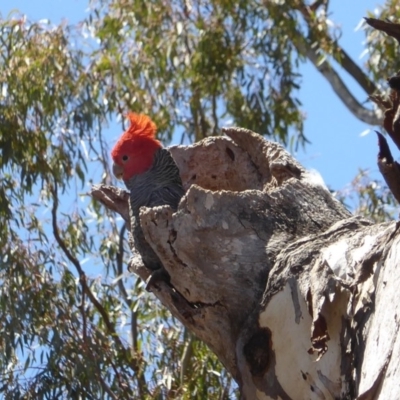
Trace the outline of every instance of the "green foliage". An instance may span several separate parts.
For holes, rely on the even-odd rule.
[[[349,209],[354,210],[355,214],[365,217],[372,220],[377,223],[384,222],[396,218],[398,213],[397,203],[393,195],[387,187],[386,184],[378,180],[371,179],[368,171],[361,169],[348,187],[338,192],[337,196]]]
[[[377,30],[367,27],[367,38],[366,45],[370,52],[367,63],[367,67],[371,74],[374,80],[382,84],[383,88],[387,88],[388,87],[386,79],[393,75],[400,70],[400,65],[398,44],[396,40]],[[380,10],[379,15],[370,14],[368,16],[385,20],[389,20],[393,22],[398,22],[400,19],[400,5],[398,1],[394,0],[387,0]],[[385,73],[381,74],[383,70]]]
[[[232,2],[223,0],[208,2],[147,2],[145,7],[141,1],[114,0],[94,2],[95,10],[88,20],[88,27],[100,41],[93,67],[107,76],[114,84],[103,86],[109,100],[123,99],[124,107],[151,113],[168,139],[174,129],[184,130],[185,137],[191,141],[218,134],[221,121],[231,120],[240,125],[287,143],[289,138],[289,127],[296,138],[296,144],[304,145],[305,141],[302,131],[302,118],[296,93],[299,86],[299,77],[296,68],[294,49],[289,37],[281,32],[289,29],[294,22],[295,14],[289,7],[279,10],[272,2],[270,7],[248,1]],[[282,19],[285,9],[288,13]]]
[[[87,194],[92,182],[112,183],[108,162],[109,150],[103,128],[130,109],[150,114],[158,124],[160,138],[167,142],[173,133],[182,135],[182,140],[193,141],[219,133],[219,127],[228,120],[294,147],[307,143],[302,131],[302,115],[296,94],[301,81],[297,68],[305,55],[297,53],[299,43],[314,47],[319,34],[321,54],[334,51],[325,17],[313,14],[307,19],[302,18],[303,2],[297,0],[263,2],[244,0],[176,1],[100,0],[92,3],[90,16],[76,27],[31,23],[16,15],[0,21],[0,249],[0,392],[6,399],[105,398],[132,399],[227,399],[235,397],[237,387],[213,354],[199,341],[191,336],[143,287],[142,283],[124,272],[129,253],[121,220],[97,203],[93,203]],[[388,217],[382,203],[392,204],[391,198],[364,187],[357,187],[364,211],[378,220]],[[378,52],[391,52],[382,44],[371,34],[371,42]],[[387,71],[397,70],[387,60]]]

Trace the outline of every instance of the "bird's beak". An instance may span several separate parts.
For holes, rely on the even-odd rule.
[[[122,179],[123,177],[123,168],[120,166],[114,163],[113,164],[112,168],[114,176],[118,179]]]

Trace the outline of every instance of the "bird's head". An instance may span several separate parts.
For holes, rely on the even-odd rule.
[[[155,152],[161,147],[161,143],[155,138],[156,130],[156,125],[148,116],[140,114],[129,113],[128,117],[130,121],[130,126],[122,135],[117,142],[111,152],[113,163],[113,173],[119,179],[126,181],[135,175],[141,174],[149,169],[152,164]]]

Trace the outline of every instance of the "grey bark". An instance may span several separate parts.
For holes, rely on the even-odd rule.
[[[365,107],[360,103],[349,89],[339,74],[329,61],[327,55],[322,52],[320,46],[315,46],[298,31],[293,37],[293,43],[297,50],[302,56],[307,58],[329,83],[334,91],[343,103],[353,115],[362,121],[370,125],[380,126],[382,123],[382,115],[384,110],[374,107],[374,109],[369,109]],[[338,43],[328,36],[323,39],[325,39],[333,46],[334,58],[351,77],[359,84],[366,94],[368,98],[374,94],[376,90],[374,83],[369,80],[367,76],[338,44]],[[307,21],[314,18],[310,12],[310,8],[300,4],[300,10]]]
[[[372,110],[364,107],[356,98],[346,85],[339,75],[332,66],[327,59],[321,61],[320,58],[313,48],[307,48],[303,50],[306,56],[317,69],[326,79],[329,83],[334,91],[343,103],[353,115],[363,122],[370,125],[380,126],[382,123],[382,111],[378,109]]]
[[[141,209],[140,219],[146,237],[170,274],[172,286],[162,283],[154,294],[188,329],[206,343],[238,382],[243,399],[375,399],[400,398],[398,361],[400,354],[400,343],[397,339],[398,323],[396,304],[400,304],[400,274],[396,272],[398,233],[396,223],[373,225],[369,221],[353,216],[330,194],[319,176],[307,171],[278,144],[266,141],[259,135],[245,129],[232,128],[223,130],[228,137],[209,138],[189,147],[178,146],[170,149],[180,170],[186,193],[175,213],[167,206]],[[92,195],[117,212],[127,221],[127,196],[124,190],[99,185],[93,188]],[[148,274],[138,256],[131,260],[130,268],[146,281]]]

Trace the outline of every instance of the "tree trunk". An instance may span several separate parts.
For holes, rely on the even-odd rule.
[[[266,141],[259,135],[245,129],[231,128],[223,131],[228,137],[208,138],[189,147],[178,146],[170,149],[179,169],[187,192],[175,214],[168,206],[141,209],[140,219],[146,238],[157,253],[171,277],[171,285],[162,282],[154,293],[173,315],[212,349],[239,384],[243,399],[400,399],[400,342],[397,338],[399,323],[396,304],[400,304],[400,274],[396,268],[399,256],[396,251],[399,239],[397,222],[375,225],[364,219],[352,216],[329,192],[318,175],[307,171],[278,144]],[[120,213],[129,225],[127,192],[115,187],[96,185],[91,194],[110,208]],[[145,280],[149,276],[138,255],[131,259],[130,268]]]

